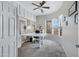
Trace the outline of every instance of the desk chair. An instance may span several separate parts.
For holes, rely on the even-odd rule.
[[[35,40],[34,39],[34,43],[37,42],[39,43],[39,36],[34,36]],[[37,34],[41,32],[38,30],[36,30],[35,33],[37,33]]]

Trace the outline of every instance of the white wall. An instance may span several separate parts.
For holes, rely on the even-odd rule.
[[[77,49],[76,44],[78,44],[78,24],[75,24],[74,21],[74,15],[78,12],[74,13],[72,16],[68,17],[68,15],[66,20],[68,20],[68,25],[67,27],[65,22],[63,22],[63,27],[62,25],[63,31],[62,35],[63,33],[62,38],[61,40],[60,40],[63,47],[66,52],[67,56],[71,57],[75,57],[78,56],[78,47]]]
[[[63,29],[62,37],[61,40],[60,40],[63,47],[66,52],[67,56],[71,57],[70,56],[72,57],[77,56],[78,56],[78,50],[75,45],[78,44],[78,24],[75,24],[74,21],[74,15],[70,16],[72,17],[67,17],[66,21],[67,19],[68,21],[68,25],[67,27],[65,22],[62,23],[64,23],[62,27]]]

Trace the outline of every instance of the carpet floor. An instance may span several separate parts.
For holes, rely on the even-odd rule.
[[[58,41],[60,38],[58,36],[48,35],[47,35],[43,41],[42,39],[43,44],[40,46],[40,44],[36,43],[27,43],[27,42],[23,44],[23,46],[22,47],[18,49],[18,57],[66,57],[66,55],[61,45]],[[40,48],[38,47],[39,45],[40,47]]]

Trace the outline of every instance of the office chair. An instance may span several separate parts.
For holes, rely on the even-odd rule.
[[[38,42],[39,44],[39,39],[38,41],[39,37],[40,36],[34,36],[35,39],[34,42]],[[40,31],[38,30],[36,30],[35,33],[40,33]]]

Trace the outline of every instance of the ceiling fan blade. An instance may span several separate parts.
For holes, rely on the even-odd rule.
[[[44,8],[49,9],[51,7],[41,7]]]
[[[40,9],[38,8],[34,8],[33,10]]]
[[[31,3],[34,5],[40,7],[40,6],[34,3]]]
[[[42,14],[43,13],[43,9],[41,9]]]
[[[43,1],[41,1],[43,2],[39,4],[42,6],[47,2]]]

